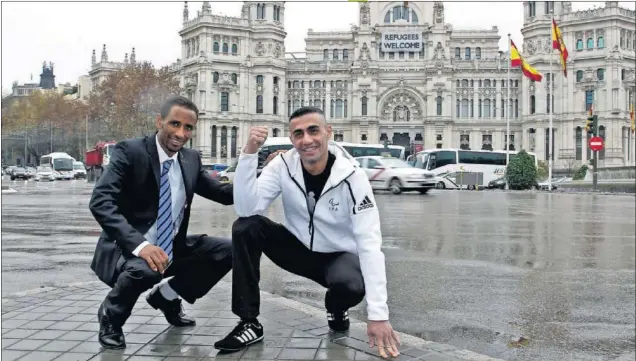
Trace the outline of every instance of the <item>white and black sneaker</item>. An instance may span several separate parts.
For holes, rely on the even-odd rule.
[[[264,333],[263,326],[256,320],[249,321],[245,320],[241,320],[237,326],[223,339],[215,343],[214,347],[219,350],[226,352],[233,352],[241,350],[249,345],[262,341],[264,337]]]
[[[329,328],[334,331],[339,332],[344,332],[349,330],[350,324],[348,313],[347,311],[342,311],[340,312],[327,312],[327,317]]]

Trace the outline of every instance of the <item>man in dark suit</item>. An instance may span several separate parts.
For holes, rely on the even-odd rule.
[[[151,306],[162,311],[172,326],[192,326],[196,322],[184,314],[179,296],[191,304],[203,296],[231,270],[232,240],[204,235],[186,235],[193,193],[225,205],[233,204],[233,186],[215,181],[203,169],[198,151],[182,147],[190,140],[198,119],[198,109],[189,99],[178,96],[165,100],[156,121],[158,131],[155,136],[121,141],[115,147],[108,167],[95,186],[89,207],[93,215],[103,230],[98,241],[91,267],[100,280],[112,287],[98,311],[100,345],[106,348],[120,349],[126,346],[122,329],[140,295],[159,283],[148,295],[147,300]],[[170,276],[174,276],[167,282],[160,282]]]

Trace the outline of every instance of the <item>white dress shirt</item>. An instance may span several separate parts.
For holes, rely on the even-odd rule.
[[[182,222],[186,199],[185,187],[178,158],[178,153],[176,153],[170,158],[159,144],[158,136],[156,136],[156,143],[159,159],[159,163],[160,175],[163,168],[163,163],[171,158],[173,161],[168,173],[171,191],[172,218],[173,224],[173,238],[178,233],[181,222]],[[157,229],[156,218],[153,224],[143,237],[147,240],[139,245],[132,253],[138,257],[142,248],[149,244],[156,245]]]

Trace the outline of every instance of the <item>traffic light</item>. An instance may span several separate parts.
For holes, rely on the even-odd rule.
[[[593,124],[595,116],[593,114],[592,108],[590,108],[587,119],[586,124],[586,130],[588,134],[594,134],[594,126]]]

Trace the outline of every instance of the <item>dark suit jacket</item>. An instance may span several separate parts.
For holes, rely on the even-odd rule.
[[[156,220],[158,212],[160,172],[159,158],[155,135],[143,138],[125,140],[116,144],[109,164],[102,176],[95,185],[89,207],[93,215],[103,230],[98,240],[91,267],[101,281],[113,287],[117,277],[118,263],[123,259],[134,257],[132,253],[145,239],[143,235],[147,232]],[[194,193],[227,206],[233,204],[233,189],[231,184],[223,184],[212,179],[202,167],[198,151],[182,147],[178,157],[186,192],[186,207],[180,228],[174,240],[173,249],[174,260],[178,259],[184,252],[191,205]]]

